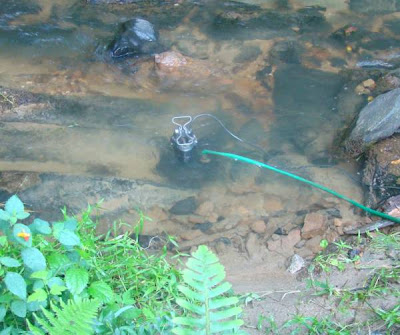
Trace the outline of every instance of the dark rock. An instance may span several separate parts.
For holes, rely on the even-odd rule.
[[[149,55],[160,52],[162,48],[157,41],[158,37],[158,34],[153,25],[148,21],[140,18],[136,18],[129,21],[125,22],[120,26],[119,30],[114,39],[107,48],[110,52],[112,58],[121,58],[131,56]]]
[[[399,185],[400,179],[400,166],[399,162],[400,152],[400,135],[395,135],[379,142],[370,148],[367,153],[365,167],[363,171],[363,183],[368,186],[369,190],[367,202],[369,206],[377,206],[381,201],[393,196],[400,194],[400,189]]]
[[[379,96],[361,110],[355,126],[346,142],[346,149],[355,156],[364,152],[369,146],[398,132],[400,128],[400,88],[388,92]]]
[[[281,41],[276,43],[271,49],[269,55],[269,59],[270,63],[275,64],[283,63],[290,64],[300,64],[300,50],[299,52],[300,46],[296,42],[292,41]]]
[[[257,46],[249,46],[244,48],[243,48],[239,54],[234,58],[234,62],[239,63],[249,62],[253,61],[262,53],[260,48]]]
[[[278,149],[286,142],[290,142],[297,148],[300,153],[305,153],[310,160],[321,158],[326,159],[330,147],[336,134],[334,129],[339,127],[341,124],[340,116],[334,112],[336,107],[337,101],[336,97],[342,86],[342,77],[338,75],[317,70],[304,68],[293,64],[280,67],[274,74],[275,82],[273,96],[275,106],[274,110],[276,118],[275,126],[270,132],[270,145]]]
[[[350,0],[350,9],[353,11],[362,13],[367,14],[373,14],[371,15],[390,13],[395,12],[400,10],[400,2],[397,0]]]
[[[197,205],[195,197],[192,196],[185,199],[181,200],[177,202],[171,207],[169,211],[171,214],[178,215],[188,215],[193,213],[197,209]]]
[[[194,225],[195,229],[199,229],[201,232],[206,233],[213,225],[212,223],[208,222],[203,222],[205,223],[199,223]]]

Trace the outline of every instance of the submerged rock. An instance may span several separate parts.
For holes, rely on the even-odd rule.
[[[110,51],[112,58],[122,58],[131,56],[148,55],[161,51],[161,45],[157,42],[158,34],[153,25],[149,21],[139,18],[135,18],[122,24],[113,41],[109,45],[107,49]]]
[[[358,155],[362,153],[371,145],[383,139],[387,138],[400,130],[400,88],[388,92],[379,96],[369,104],[362,109],[359,115],[357,122],[348,139],[346,142],[346,149],[354,155]]]

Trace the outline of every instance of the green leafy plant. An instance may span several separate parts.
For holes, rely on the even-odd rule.
[[[179,326],[173,329],[173,334],[216,334],[239,333],[239,327],[244,323],[238,317],[242,310],[240,307],[235,306],[238,302],[238,297],[227,297],[222,295],[231,289],[231,285],[227,282],[223,282],[225,275],[224,267],[220,264],[217,256],[210,251],[206,246],[200,246],[188,260],[186,266],[188,267],[183,272],[183,280],[186,285],[182,285],[178,286],[179,290],[184,294],[185,298],[178,298],[176,302],[186,310],[189,315],[177,317],[173,319],[174,323]]]
[[[35,315],[37,321],[49,335],[88,335],[93,334],[93,322],[100,304],[97,300],[82,300],[78,299],[75,301],[69,300],[67,304],[60,302],[60,308],[51,303],[51,312],[42,307],[42,311],[47,320],[44,319]],[[46,333],[34,326],[28,321],[29,327],[34,335],[43,335]]]

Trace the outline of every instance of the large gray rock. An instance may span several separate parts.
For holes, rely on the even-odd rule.
[[[346,142],[346,149],[355,155],[357,155],[363,152],[371,145],[394,134],[400,130],[400,87],[387,93],[379,96],[369,104],[362,109],[359,115],[357,122],[348,139]]]

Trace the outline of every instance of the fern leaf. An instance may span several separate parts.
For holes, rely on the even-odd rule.
[[[185,298],[178,298],[176,302],[188,312],[188,316],[184,317],[177,317],[173,319],[174,323],[178,326],[172,330],[174,334],[181,335],[197,335],[201,334],[208,335],[220,333],[236,333],[244,321],[235,318],[242,312],[242,308],[234,306],[238,303],[237,297],[223,297],[222,295],[231,289],[231,284],[222,281],[225,279],[225,269],[219,262],[218,257],[214,254],[205,246],[200,246],[187,261],[187,268],[183,272],[183,280],[186,285],[179,285],[178,289],[184,294]]]
[[[61,301],[60,308],[51,303],[51,312],[43,308],[42,311],[47,320],[46,320],[35,315],[37,322],[42,326],[45,331],[51,335],[86,335],[93,334],[93,330],[92,326],[93,320],[96,316],[100,303],[95,300],[69,300],[66,304]],[[31,325],[29,325],[29,326],[32,331]]]

